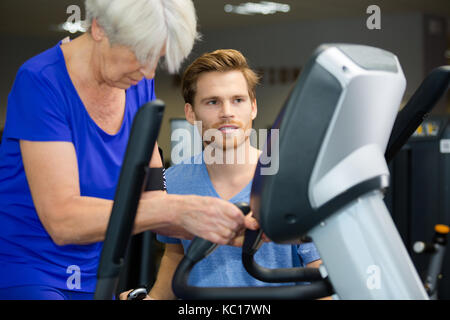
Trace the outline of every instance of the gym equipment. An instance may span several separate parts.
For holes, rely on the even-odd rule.
[[[146,288],[151,287],[154,283],[156,275],[156,257],[160,247],[156,240],[156,236],[151,230],[132,236],[130,240],[119,276],[115,294],[117,296],[130,288]]]
[[[389,165],[391,174],[392,187],[388,190],[385,200],[405,245],[420,276],[424,281],[429,273],[430,262],[434,259],[426,254],[418,254],[413,249],[414,244],[419,241],[430,241],[434,236],[434,227],[437,223],[450,225],[450,199],[449,195],[450,185],[450,116],[433,115],[426,117],[408,141],[393,159]],[[447,252],[444,258],[441,270],[442,276],[437,294],[440,299],[450,299],[450,256]]]
[[[395,122],[385,155],[387,162],[389,163],[420,125],[424,119],[447,90],[450,82],[450,66],[443,66],[434,69],[425,79],[405,106],[398,114]],[[431,133],[426,136],[433,136]]]
[[[324,264],[321,271],[322,278],[328,278],[338,299],[428,299],[423,286],[383,201],[383,191],[388,185],[389,173],[384,155],[400,102],[406,85],[403,73],[396,57],[389,52],[365,46],[339,44],[321,46],[307,64],[274,126],[280,128],[279,143],[279,171],[274,175],[263,175],[264,166],[259,162],[254,179],[251,198],[251,207],[263,230],[272,241],[279,243],[292,243],[306,234],[312,238],[320,253]],[[174,277],[173,288],[176,295],[182,298],[208,298],[200,293],[208,289],[210,299],[242,298],[250,299],[254,296],[237,295],[243,288],[214,288],[196,289],[194,297],[191,290],[186,290],[186,281],[180,284],[182,276]],[[318,282],[313,282],[294,291],[283,288],[265,288],[266,298],[278,299],[315,298],[306,292]],[[269,144],[265,146],[270,152],[278,147]]]
[[[311,285],[247,288],[186,288],[188,272],[178,272],[173,284],[174,292],[181,298],[230,299],[281,299],[316,298],[330,293],[331,287],[338,299],[428,299],[426,292],[396,229],[383,200],[383,191],[388,185],[389,173],[384,155],[390,134],[405,87],[405,78],[395,55],[380,49],[359,45],[336,44],[320,46],[307,64],[274,126],[280,128],[279,171],[274,175],[265,175],[264,165],[259,162],[252,189],[251,207],[264,232],[276,243],[291,243],[307,235],[312,238],[321,255],[324,265],[313,273]],[[118,246],[119,255],[113,252],[114,246],[105,246],[111,242],[119,243],[116,238],[127,239],[132,229],[128,227],[111,226],[121,222],[112,215],[99,268],[99,282],[95,298],[111,298],[113,280],[120,265],[122,247]],[[198,237],[191,245],[189,259],[194,261],[207,255],[215,246]],[[126,190],[132,186],[138,195],[142,180],[122,182],[123,168],[115,202],[121,199],[119,187]],[[129,201],[127,205],[130,209],[121,213],[130,227],[133,223],[136,209]],[[257,275],[279,281],[287,271],[283,269]],[[248,260],[257,248],[258,234],[245,246]],[[305,272],[296,270],[296,281],[304,281]],[[257,274],[258,266],[250,263],[249,272]],[[278,146],[267,144],[269,153]],[[178,268],[183,268],[183,261]]]
[[[264,268],[252,263],[254,254],[258,245],[259,239],[253,243],[248,242],[252,238],[247,230],[243,247],[243,251],[250,257],[244,265],[248,270],[255,270],[256,277],[263,281],[274,282],[282,282],[307,281],[318,280],[312,284],[307,286],[303,285],[270,287],[238,287],[216,288],[201,288],[188,285],[189,273],[198,262],[209,254],[213,252],[217,245],[213,243],[198,237],[194,238],[185,255],[177,268],[173,277],[173,291],[178,297],[186,299],[247,299],[270,300],[279,299],[286,296],[294,297],[300,299],[311,299],[323,297],[332,293],[331,287],[327,281],[322,279],[318,270],[314,269],[301,268],[279,269],[270,269]],[[244,215],[250,213],[250,207],[244,203],[237,203],[236,205],[240,208]],[[258,237],[262,234],[258,232]]]
[[[137,288],[139,289],[132,290],[127,296],[127,300],[142,300],[147,296],[147,292],[148,293],[146,288]]]
[[[430,262],[428,267],[427,274],[424,280],[426,290],[431,299],[436,300],[438,299],[438,290],[437,290],[439,281],[442,277],[441,272],[445,254],[447,241],[447,234],[449,233],[450,229],[447,225],[439,224],[435,226],[435,232],[432,243],[429,243],[421,241],[416,242],[413,247],[414,252],[418,254],[431,254]]]

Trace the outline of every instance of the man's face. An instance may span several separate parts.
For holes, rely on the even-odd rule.
[[[187,120],[192,124],[196,121],[201,121],[202,129],[202,136],[206,144],[213,143],[214,148],[220,148],[224,150],[230,148],[236,148],[248,140],[249,136],[245,134],[248,130],[252,128],[252,120],[256,117],[257,111],[256,99],[252,101],[249,95],[247,82],[241,71],[235,71],[219,72],[215,71],[202,73],[197,80],[196,89],[193,106],[189,104],[185,104],[185,112]]]

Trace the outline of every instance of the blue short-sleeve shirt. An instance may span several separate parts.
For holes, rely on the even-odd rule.
[[[111,135],[103,131],[90,117],[72,83],[68,73],[62,51],[59,44],[32,58],[22,65],[18,72],[8,99],[6,121],[0,149],[0,288],[23,285],[47,285],[62,289],[71,289],[83,292],[95,292],[96,275],[102,243],[95,243],[87,245],[69,245],[59,246],[54,243],[40,221],[32,200],[25,173],[19,145],[19,140],[40,141],[62,141],[72,143],[76,152],[81,196],[113,199],[133,119],[139,107],[147,102],[155,99],[154,81],[145,79],[126,90],[126,103],[122,126],[116,134]]]

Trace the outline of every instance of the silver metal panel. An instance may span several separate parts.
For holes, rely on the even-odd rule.
[[[360,198],[334,214],[320,225],[311,230],[310,235],[319,251],[330,279],[339,299],[429,299],[422,283],[404,246],[399,234],[383,201],[381,192],[375,191]]]
[[[325,202],[331,199],[333,194],[338,194],[355,185],[355,179],[350,179],[347,185],[343,183],[340,190],[330,190],[330,197],[322,197],[323,201],[319,202],[314,197],[314,189],[316,184],[345,158],[358,149],[366,145],[373,144],[378,145],[381,155],[384,153],[395,119],[406,85],[406,81],[399,63],[396,57],[392,54],[392,62],[397,65],[398,73],[363,69],[341,51],[332,47],[320,54],[316,61],[337,78],[343,87],[343,92],[324,140],[310,180],[309,193],[311,205],[316,208],[321,206]],[[379,175],[385,174],[385,166],[379,166]],[[359,182],[366,180],[367,176],[362,174]],[[370,169],[371,164],[367,163],[366,167]]]

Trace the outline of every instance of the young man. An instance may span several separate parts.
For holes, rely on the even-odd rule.
[[[250,202],[250,192],[257,161],[261,151],[251,146],[248,133],[257,114],[257,104],[255,94],[255,87],[258,82],[258,76],[248,67],[245,57],[237,50],[219,50],[203,55],[194,61],[185,71],[182,82],[186,119],[192,124],[196,123],[201,131],[205,148],[203,153],[169,169],[166,176],[168,193],[177,194],[193,194],[221,198],[232,202]],[[241,263],[241,248],[227,245],[219,247],[210,255],[195,266],[190,277],[190,285],[210,287],[224,286],[260,286],[279,285],[261,282],[248,275]],[[299,245],[280,245],[270,242],[265,242],[254,257],[258,263],[269,268],[287,268],[299,266],[318,267],[321,262],[317,251],[312,243],[306,243]],[[158,235],[159,240],[166,243],[166,248],[158,274],[157,280],[149,295],[153,299],[176,299],[170,285],[174,272],[190,244],[190,240],[181,240]]]

